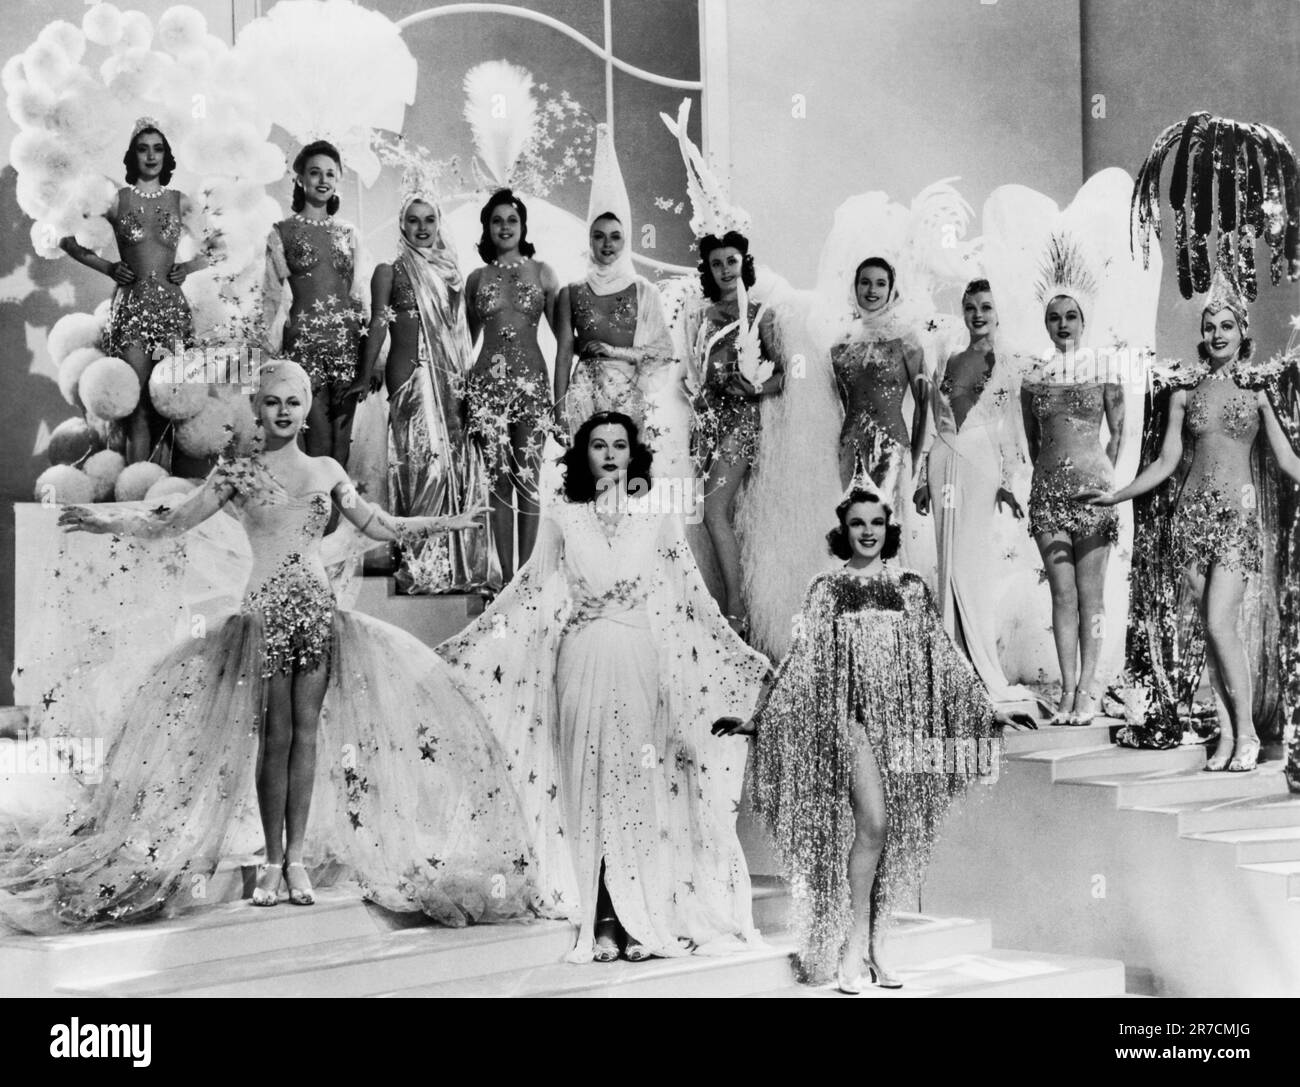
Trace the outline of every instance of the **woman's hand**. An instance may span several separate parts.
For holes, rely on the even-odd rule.
[[[748,399],[759,399],[763,395],[762,391],[741,374],[737,373],[728,379],[727,390],[734,395],[742,396]]]
[[[108,269],[108,276],[120,285],[127,285],[135,281],[136,277],[135,272],[124,262],[120,260],[111,264]]]
[[[615,350],[612,346],[604,342],[592,340],[584,343],[579,353],[581,358],[587,359],[599,357],[615,358]]]
[[[714,736],[721,736],[752,735],[756,734],[757,729],[752,719],[744,720],[737,717],[722,717],[713,723],[711,731]]]
[[[190,271],[188,264],[184,263],[176,263],[172,265],[167,274],[167,279],[171,284],[180,285],[184,283]]]
[[[359,403],[365,400],[371,391],[371,384],[363,378],[355,381],[347,388],[344,394],[344,400],[354,399]]]
[[[1015,519],[1024,519],[1025,512],[1012,492],[1007,487],[999,487],[995,499],[996,507],[1000,513],[1004,505],[1010,509]]]
[[[371,372],[368,383],[369,392],[377,393],[383,388],[385,379],[385,368],[382,366],[376,366]]]
[[[1116,505],[1117,501],[1113,492],[1108,492],[1100,488],[1086,488],[1070,496],[1073,500],[1094,506],[1107,507]]]
[[[1014,711],[994,710],[994,722],[1002,727],[1018,730],[1037,730],[1037,719],[1027,711],[1023,710]]]
[[[919,515],[924,516],[929,514],[931,506],[931,496],[928,482],[919,485],[914,493],[913,499],[914,507]]]
[[[488,506],[482,505],[451,516],[431,518],[435,525],[435,531],[442,531],[447,532],[469,530],[482,527],[481,518],[490,511]]]
[[[68,506],[61,509],[57,524],[66,532],[87,532],[106,535],[114,530],[105,516],[87,508],[79,506]]]

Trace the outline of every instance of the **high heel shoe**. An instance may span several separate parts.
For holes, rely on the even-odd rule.
[[[644,946],[629,935],[622,956],[628,961],[637,963],[646,961],[655,956]]]
[[[871,959],[869,957],[865,962],[873,984],[883,989],[899,989],[903,988],[903,983],[894,976],[888,973]]]
[[[1261,747],[1261,741],[1256,737],[1237,739],[1233,756],[1227,767],[1228,772],[1248,772],[1256,768]]]
[[[1229,768],[1232,750],[1232,745],[1228,745],[1227,751],[1220,751],[1217,746],[1214,756],[1208,756],[1204,767],[1204,771],[1209,772],[1222,772]]]
[[[1077,707],[1080,698],[1091,700],[1093,705],[1091,710],[1073,711],[1069,716],[1069,724],[1082,727],[1090,725],[1099,714],[1099,705],[1097,692],[1081,688],[1075,694],[1074,703]]]
[[[617,929],[617,922],[615,917],[597,920],[593,961],[599,963],[610,963],[616,961],[620,954],[616,935]]]
[[[260,907],[269,907],[277,905],[279,898],[280,883],[283,876],[283,865],[273,865],[268,862],[257,864],[256,877],[258,884],[268,872],[272,870],[276,871],[278,877],[274,888],[254,887],[251,898],[251,904]]]
[[[293,905],[308,906],[315,904],[314,891],[307,876],[305,867],[302,862],[288,862],[285,866],[285,878],[289,883],[289,900]],[[296,868],[302,871],[302,878],[307,887],[294,887],[289,877],[289,871]]]
[[[1071,724],[1072,713],[1062,707],[1067,701],[1072,707],[1075,696],[1075,689],[1071,688],[1067,689],[1063,688],[1058,709],[1048,718],[1048,726],[1062,726]]]
[[[859,995],[863,988],[863,979],[861,974],[851,979],[847,978],[842,967],[837,971],[836,987],[838,991],[847,995]]]

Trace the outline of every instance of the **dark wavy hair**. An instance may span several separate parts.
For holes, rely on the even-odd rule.
[[[571,446],[559,459],[564,471],[564,497],[575,504],[593,501],[597,496],[596,478],[591,473],[588,457],[588,448],[592,434],[597,427],[608,425],[622,425],[629,440],[630,457],[625,484],[628,494],[641,495],[650,487],[653,452],[641,440],[637,425],[628,415],[618,412],[596,412],[579,427]]]
[[[493,210],[500,205],[510,205],[518,212],[520,220],[520,238],[518,246],[519,253],[524,257],[532,257],[536,251],[535,246],[527,241],[528,225],[528,215],[525,203],[508,188],[502,188],[493,193],[480,211],[480,220],[482,227],[482,234],[476,246],[478,254],[485,264],[489,264],[497,258],[498,254],[495,244],[491,239],[489,225]]]
[[[714,235],[707,235],[699,240],[698,247],[700,256],[698,270],[704,295],[711,301],[716,303],[721,300],[722,291],[715,281],[708,266],[709,255],[714,251],[721,248],[735,248],[742,254],[741,273],[742,281],[747,289],[752,288],[756,278],[753,258],[749,253],[749,241],[744,235],[736,231],[730,231],[721,237]]]
[[[165,186],[169,183],[177,167],[177,163],[167,138],[161,130],[155,127],[145,127],[132,136],[123,159],[126,183],[133,186],[139,179],[139,173],[135,150],[138,139],[147,133],[153,133],[163,141],[164,154],[163,167],[159,177],[160,185]]]
[[[838,526],[827,533],[826,539],[830,553],[839,559],[847,560],[853,557],[853,549],[848,537],[847,518],[850,508],[857,503],[879,504],[884,510],[886,518],[885,537],[881,552],[881,559],[891,559],[897,555],[901,546],[901,527],[894,519],[892,509],[877,492],[856,486],[836,508]]]
[[[887,272],[890,296],[894,292],[896,281],[896,273],[894,267],[885,258],[872,256],[865,259],[859,264],[855,270],[853,278],[853,290],[856,297],[858,279],[863,269],[869,267],[878,267]]]
[[[984,292],[993,293],[989,280],[985,278],[980,278],[969,281],[963,291],[962,296],[962,302],[965,302],[966,298],[974,294]]]
[[[309,159],[318,155],[324,155],[334,160],[341,176],[343,170],[340,152],[332,143],[324,140],[318,140],[305,145],[298,153],[293,161],[292,167],[295,177],[291,204],[293,212],[301,212],[306,204],[305,192],[299,179]],[[334,215],[340,205],[340,198],[337,192],[328,199],[326,207],[327,214]]]

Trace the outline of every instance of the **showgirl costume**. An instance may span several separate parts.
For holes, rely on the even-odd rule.
[[[809,587],[791,648],[754,720],[757,730],[752,772],[754,806],[773,834],[777,852],[791,883],[799,942],[799,963],[804,980],[817,983],[833,976],[853,921],[847,862],[856,831],[849,795],[857,752],[868,744],[882,780],[887,816],[885,841],[872,894],[879,925],[888,925],[893,911],[915,897],[950,801],[963,792],[971,776],[996,770],[988,763],[993,709],[972,667],[946,636],[923,579],[913,571],[888,569],[867,579],[843,569],[818,576]]]
[[[102,344],[107,354],[120,357],[132,349],[142,350],[149,360],[173,353],[176,344],[191,345],[193,340],[192,312],[180,286],[160,277],[157,269],[152,269],[145,275],[139,275],[132,283],[116,285]],[[184,225],[181,214],[181,193],[165,188],[144,197],[131,185],[118,190],[115,214],[110,218],[122,260],[129,264],[135,246],[148,239],[166,250],[168,267],[173,262]]]
[[[155,542],[112,543],[113,566],[81,558],[91,549],[64,545],[46,573],[47,631],[75,604],[84,610],[120,569],[170,584],[188,580],[186,633],[159,659],[147,641],[109,634],[117,618],[108,611],[71,630],[46,658],[72,667],[53,682],[45,700],[42,729],[47,735],[103,733],[109,748],[101,779],[68,811],[0,861],[0,922],[33,932],[172,914],[196,903],[189,892],[227,856],[248,852],[260,837],[254,788],[269,676],[326,663],[330,673],[319,726],[320,763],[313,793],[305,861],[319,879],[322,869],[359,879],[366,898],[395,911],[422,911],[443,925],[500,919],[524,913],[529,903],[530,844],[500,750],[482,720],[434,653],[404,631],[337,607],[322,552],[322,535],[331,507],[328,493],[289,494],[256,456],[220,463],[203,486],[173,511],[103,507],[121,533]],[[212,615],[214,600],[202,563],[240,545],[251,546],[251,571],[239,610],[196,634],[194,622]],[[145,605],[154,637],[178,602],[155,590]],[[159,538],[184,532],[229,502],[247,538],[231,539],[233,520],[219,515],[169,545]]]
[[[601,267],[589,253],[586,280],[568,286],[569,319],[577,358],[567,396],[567,412],[571,433],[596,412],[615,411],[629,415],[642,429],[649,421],[651,440],[656,436],[652,395],[663,383],[672,354],[672,344],[659,293],[654,284],[635,273],[632,255],[632,226],[630,203],[607,125],[598,124],[587,225],[588,237],[596,220],[610,214],[617,217],[625,243],[615,263]],[[636,358],[582,356],[582,346],[594,340],[628,352]],[[569,364],[567,360],[557,360],[557,365]]]
[[[1266,364],[1235,363],[1212,374],[1204,362],[1171,366],[1154,373],[1149,388],[1141,458],[1143,469],[1158,457],[1167,427],[1171,398],[1180,389],[1186,392],[1183,459],[1173,475],[1156,489],[1134,500],[1135,534],[1127,652],[1131,677],[1151,697],[1145,722],[1122,728],[1118,741],[1126,746],[1164,748],[1179,745],[1184,731],[1177,708],[1191,706],[1205,662],[1206,648],[1199,613],[1182,576],[1189,565],[1205,574],[1213,563],[1246,574],[1249,581],[1242,619],[1247,655],[1254,673],[1252,718],[1262,740],[1278,739],[1298,708],[1296,666],[1300,661],[1300,563],[1297,556],[1300,509],[1293,483],[1281,476],[1261,428],[1256,392],[1263,388],[1293,448],[1300,449],[1300,368],[1285,356]]]
[[[464,305],[464,285],[454,256],[443,239],[441,210],[432,196],[414,192],[404,200],[397,219],[401,224],[410,205],[417,200],[439,210],[436,236],[431,247],[418,248],[401,236],[398,254],[392,263],[391,322],[394,339],[413,330],[419,343],[411,376],[389,397],[389,493],[392,512],[400,516],[450,516],[487,501],[487,479],[480,448],[467,440],[455,388],[470,366],[471,347]],[[502,574],[485,524],[478,529],[437,535],[406,548],[396,580],[406,591],[416,593],[466,592],[499,585]]]
[[[959,426],[951,402],[953,387],[946,360],[940,370],[931,397],[936,433],[926,466],[938,553],[938,600],[945,631],[964,649],[993,702],[1032,706],[1038,703],[1031,690],[1008,682],[999,659],[996,628],[998,615],[997,584],[989,570],[988,541],[993,538],[999,488],[1009,489],[1012,467],[1019,458],[1018,431],[1013,413],[1018,403],[1018,375],[1012,360],[998,359],[989,351],[986,372],[976,387],[977,398]]]
[[[271,324],[269,335],[273,350],[280,339],[278,330],[284,283],[287,279],[294,294],[282,333],[282,348],[274,353],[295,360],[309,373],[314,396],[324,395],[334,411],[356,376],[364,305],[358,286],[359,242],[354,226],[336,218],[312,219],[296,214],[275,224],[268,235],[264,289],[264,310]],[[325,285],[327,302],[308,305],[299,302],[297,286],[307,278]]]
[[[545,507],[535,551],[514,580],[471,627],[439,648],[464,686],[472,691],[504,748],[531,832],[543,909],[580,923],[573,962],[592,959],[597,889],[601,873],[622,927],[654,955],[673,956],[754,940],[749,877],[734,827],[745,763],[745,747],[709,735],[718,716],[748,714],[757,700],[768,661],[748,648],[723,620],[694,563],[678,516],[659,514],[654,489],[648,499],[627,499],[627,512],[613,528],[602,524],[595,503],[554,502]]]

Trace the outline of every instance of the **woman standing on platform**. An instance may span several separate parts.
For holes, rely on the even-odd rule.
[[[607,125],[597,125],[597,141],[588,214],[589,255],[587,277],[560,290],[557,312],[557,355],[555,371],[555,403],[575,427],[598,411],[618,411],[630,416],[645,431],[647,420],[647,390],[673,352],[659,291],[651,282],[635,273],[632,257],[630,204]]]
[[[1137,509],[1130,617],[1130,666],[1139,682],[1152,686],[1155,702],[1148,722],[1122,730],[1119,742],[1139,747],[1170,747],[1181,743],[1183,731],[1175,706],[1194,696],[1204,659],[1214,693],[1219,723],[1218,745],[1204,768],[1209,771],[1249,771],[1257,765],[1261,733],[1278,734],[1279,685],[1294,682],[1279,669],[1279,660],[1294,659],[1300,631],[1278,628],[1278,601],[1299,591],[1295,561],[1297,505],[1292,487],[1279,481],[1278,469],[1300,480],[1300,430],[1296,424],[1296,363],[1292,355],[1252,367],[1247,308],[1230,274],[1217,270],[1202,312],[1200,360],[1190,366],[1177,365],[1159,376],[1144,430],[1142,469],[1131,483],[1115,492],[1087,487],[1075,497],[1102,508],[1151,494]],[[1172,657],[1178,672],[1167,676],[1165,637],[1177,641]],[[1185,626],[1186,613],[1194,612],[1204,633]]]
[[[840,992],[858,994],[868,979],[885,989],[902,986],[882,965],[881,950],[894,911],[916,894],[948,806],[975,775],[996,775],[999,752],[992,725],[1019,723],[994,710],[972,666],[948,640],[921,576],[884,564],[898,552],[900,532],[886,503],[874,492],[856,487],[836,509],[839,525],[827,535],[832,555],[847,560],[843,569],[818,576],[809,587],[790,650],[750,721],[726,718],[715,723],[717,734],[756,734],[752,775],[754,806],[770,830],[794,895],[801,978],[814,984],[835,977]]]
[[[486,267],[471,272],[467,285],[467,312],[471,341],[483,335],[480,351],[464,387],[470,430],[482,449],[492,481],[492,528],[504,581],[509,582],[515,572],[516,513],[519,563],[528,562],[538,531],[537,487],[540,457],[550,414],[548,373],[538,340],[538,326],[543,314],[553,331],[556,326],[555,305],[560,283],[548,264],[534,260],[535,248],[527,239],[527,207],[507,188],[493,193],[479,214],[483,230],[477,250]]]
[[[711,235],[699,239],[699,272],[704,293],[710,302],[697,338],[690,380],[696,385],[694,446],[696,460],[706,478],[704,519],[722,573],[726,619],[738,633],[747,629],[740,550],[734,526],[737,494],[759,452],[762,398],[780,393],[785,380],[784,363],[777,348],[772,311],[748,299],[744,291],[755,284],[754,264],[746,236],[731,230],[720,237]],[[747,298],[743,314],[739,298]]]
[[[346,466],[355,404],[349,392],[358,375],[360,334],[365,314],[358,281],[359,243],[355,227],[333,217],[340,204],[338,189],[343,173],[339,151],[323,139],[304,146],[295,158],[291,217],[275,223],[268,235],[263,316],[268,338],[263,348],[273,358],[283,356],[299,362],[310,376],[312,387],[311,412],[304,427],[307,451],[313,456],[330,456]],[[286,322],[279,325],[284,283],[288,282],[291,298]]]
[[[456,261],[443,236],[441,211],[434,197],[415,192],[405,199],[399,211],[399,251],[391,264],[378,264],[372,276],[371,320],[361,373],[352,391],[360,400],[386,384],[389,400],[389,490],[392,512],[399,516],[451,516],[487,502],[487,482],[481,453],[465,436],[455,387],[469,369],[472,346],[468,335],[464,286]],[[396,579],[406,591],[416,593],[465,592],[500,586],[500,573],[486,522],[472,530],[436,536],[407,552]],[[387,337],[392,339],[385,364],[378,361]]]
[[[177,264],[175,258],[182,231],[192,219],[195,210],[187,195],[167,188],[177,165],[168,141],[152,117],[137,120],[124,159],[127,185],[119,190],[106,216],[113,229],[120,257],[115,263],[106,260],[69,237],[62,239],[59,246],[78,262],[113,279],[116,285],[103,345],[107,354],[126,360],[138,375],[141,386],[140,404],[126,421],[124,455],[128,464],[147,459],[161,434],[161,419],[151,407],[146,386],[156,359],[174,352],[178,344],[189,346],[193,336],[192,314],[181,288],[188,275],[207,266],[205,255]]]
[[[744,768],[744,748],[710,738],[710,724],[725,713],[750,712],[768,665],[727,626],[699,576],[678,514],[661,512],[653,497],[630,497],[628,486],[651,481],[651,454],[629,416],[601,412],[583,423],[565,457],[564,497],[546,509],[533,558],[474,625],[439,648],[465,687],[472,689],[507,754],[534,838],[543,908],[580,924],[571,962],[612,961],[620,955],[632,961],[718,949],[753,940],[751,888],[735,825]]]
[[[194,530],[228,503],[234,507],[252,549],[252,569],[240,611],[195,637],[193,629],[138,682],[117,674],[127,662],[110,656],[96,681],[97,705],[121,706],[101,782],[77,808],[0,864],[0,920],[29,931],[149,917],[183,909],[194,881],[208,878],[227,854],[255,787],[266,851],[253,894],[254,906],[275,906],[284,882],[294,905],[315,902],[308,870],[340,864],[361,881],[366,897],[391,910],[420,911],[449,926],[521,914],[529,904],[527,833],[497,745],[438,657],[405,632],[336,606],[321,545],[332,501],[350,524],[373,540],[404,540],[467,527],[476,510],[449,517],[393,518],[360,498],[337,461],[305,455],[296,439],[311,406],[311,379],[299,365],[284,360],[262,367],[255,402],[265,441],[264,453],[219,464],[202,487],[174,508],[66,507],[59,516],[64,529],[151,539],[187,533],[197,549]],[[159,554],[146,546],[120,554],[157,565]],[[82,735],[91,722],[65,721],[61,725]]]
[[[1049,282],[1039,284],[1038,296],[1055,353],[1028,372],[1021,388],[1022,410],[1033,474],[1029,506],[1029,531],[1039,550],[1051,591],[1053,632],[1062,679],[1062,692],[1052,724],[1087,725],[1098,709],[1097,669],[1102,647],[1105,581],[1111,547],[1119,540],[1119,521],[1114,511],[1081,506],[1072,498],[1082,487],[1111,487],[1124,429],[1124,392],[1120,383],[1099,373],[1093,356],[1076,354],[1084,333],[1087,309],[1095,298],[1095,279],[1082,267],[1080,255],[1067,243],[1054,239],[1049,266]],[[1104,452],[1098,440],[1103,419],[1108,433]],[[1079,366],[1083,358],[1093,360],[1086,368]]]
[[[994,355],[998,317],[989,281],[981,279],[970,282],[963,293],[963,315],[969,335],[969,347],[948,359],[940,369],[931,399],[937,436],[924,464],[914,500],[919,514],[934,512],[938,559],[939,609],[946,631],[969,658],[994,703],[1030,707],[1038,704],[1031,690],[1009,683],[999,660],[996,631],[997,605],[991,592],[997,585],[990,573],[988,547],[995,515],[1005,507],[1018,519],[1025,515],[1010,487],[1010,469],[1017,455],[1014,438],[1015,374],[1012,365]]]

